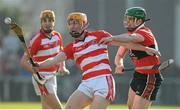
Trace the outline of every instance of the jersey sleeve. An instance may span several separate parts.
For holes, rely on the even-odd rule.
[[[63,50],[63,42],[61,34],[58,32],[56,33],[59,38],[59,40],[60,50]]]
[[[74,54],[73,43],[72,42],[70,43],[65,46],[63,51],[64,51],[67,57],[67,59],[74,59]]]
[[[34,38],[30,41],[29,49],[31,56],[32,56],[36,55],[39,49],[40,45],[40,41],[38,39]]]
[[[103,30],[100,30],[96,32],[99,32],[97,33],[98,35],[98,41],[99,41],[103,38],[108,38],[109,36],[109,38],[113,36],[109,33]]]
[[[151,31],[144,30],[141,30],[137,31],[137,33],[142,35],[144,37],[144,41],[138,43],[148,46],[155,44],[154,43],[154,36]]]

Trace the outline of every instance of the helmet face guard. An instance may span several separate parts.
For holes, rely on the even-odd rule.
[[[89,23],[86,24],[82,27],[81,32],[73,31],[69,32],[72,37],[77,38],[81,36],[84,32],[85,30],[89,25]]]
[[[132,32],[138,28],[142,23],[140,25],[137,23],[138,19],[132,16],[124,16],[124,21],[123,22],[124,26],[128,31]]]
[[[74,20],[78,22],[78,23],[82,25],[81,32],[73,31],[69,32],[72,37],[77,38],[81,36],[84,32],[84,30],[88,27],[89,23],[88,23],[86,14],[79,12],[72,12],[74,13],[70,13],[67,18],[68,25],[70,21],[74,21]]]
[[[81,33],[79,32],[73,31],[69,32],[70,34],[73,38],[77,38],[81,36],[84,32],[84,29]]]

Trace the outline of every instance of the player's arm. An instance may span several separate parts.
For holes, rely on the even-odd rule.
[[[144,41],[144,37],[141,35],[137,33],[131,34],[126,33],[122,34],[109,37],[103,38],[99,41],[99,44],[107,44],[111,43],[111,45],[118,45],[115,43],[119,42],[119,45],[123,45],[125,43],[133,42],[133,43],[137,42],[141,42]]]
[[[136,33],[131,34],[125,33],[123,34],[112,36],[112,41],[126,42],[140,42],[144,41],[144,37],[140,34]]]
[[[59,67],[56,73],[56,74],[60,74],[62,76],[70,74],[69,70],[67,69],[65,65],[65,61],[59,63]]]
[[[47,68],[60,62],[62,62],[66,60],[67,58],[66,54],[62,51],[54,57],[52,58],[50,58],[39,64],[39,68]]]
[[[144,51],[148,54],[150,55],[154,55],[161,56],[160,52],[157,50],[153,48],[147,47],[140,44],[134,43],[128,42],[130,43],[118,42],[113,42],[115,41],[112,42],[109,44],[114,43],[114,45],[119,46],[123,46],[127,48],[127,49],[131,49],[136,50]]]
[[[73,52],[74,54],[73,47],[73,43],[72,42],[68,44],[67,44],[64,49],[64,50],[59,52],[55,57],[51,58],[50,58],[39,64],[40,67],[38,68],[45,68],[50,66],[53,65],[57,64],[57,63],[65,61],[67,59],[73,59]]]
[[[59,70],[63,70],[61,69],[66,68],[65,63],[65,61],[61,62],[59,64]]]
[[[122,73],[123,67],[124,69],[123,60],[124,56],[125,56],[128,49],[122,46],[120,47],[119,48],[116,54],[114,61],[116,67],[115,68],[115,73]]]
[[[99,43],[100,44],[109,44],[110,43],[112,45],[119,45],[124,46],[125,43],[129,43],[132,42],[130,43],[140,42],[144,41],[144,38],[141,34],[135,33],[132,34],[124,33],[123,34],[111,36],[111,37],[101,39]]]
[[[114,62],[116,66],[122,66],[123,68],[123,57],[124,57],[127,50],[126,48],[121,46],[121,48],[120,46],[116,54]]]
[[[161,56],[159,51],[155,49],[147,47],[137,43],[135,42],[140,42],[144,41],[144,37],[141,35],[136,33],[134,34],[123,34],[119,35],[106,38],[102,38],[99,42],[99,44],[108,44],[118,46],[123,46],[129,49],[144,51],[148,53],[150,55],[155,55],[153,54],[160,56]]]
[[[63,75],[68,74],[70,73],[68,69],[66,68],[65,61],[58,63],[58,68],[57,73],[63,76]],[[58,35],[60,40],[59,41],[60,51],[63,51],[63,46],[62,48],[63,42],[62,38],[59,32]]]
[[[25,52],[20,61],[20,65],[26,70],[31,73],[34,73],[34,71],[30,63],[29,62],[29,58]]]
[[[160,56],[160,55],[159,51],[156,50],[152,48],[147,47],[137,43],[135,42],[140,42],[144,41],[144,37],[141,35],[137,33],[130,34],[127,33],[118,35],[112,37],[112,41],[111,43],[112,45],[116,45],[118,44],[124,46],[129,49],[144,51],[145,51],[149,54],[151,55],[155,54],[159,56]]]
[[[65,61],[64,61],[62,62],[61,62],[58,64],[59,66],[57,73],[61,75],[62,76],[67,75],[65,74],[70,74],[69,70],[66,68]]]

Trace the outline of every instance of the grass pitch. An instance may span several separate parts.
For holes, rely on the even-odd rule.
[[[40,102],[0,102],[0,109],[41,109],[41,105]],[[176,106],[160,105],[152,105],[151,109],[180,109],[180,106]],[[108,107],[108,109],[128,109],[127,106],[128,105],[123,104],[125,105],[121,104],[110,104]]]

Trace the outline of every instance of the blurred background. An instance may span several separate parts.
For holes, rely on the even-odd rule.
[[[154,34],[159,45],[159,49],[162,55],[161,60],[163,61],[169,58],[173,58],[175,60],[175,64],[170,68],[162,72],[164,77],[164,81],[161,88],[156,101],[153,103],[159,105],[180,105],[180,49],[178,49],[180,46],[180,0],[0,0],[0,102],[15,101],[40,101],[39,97],[36,96],[31,81],[31,74],[22,69],[19,65],[20,59],[23,53],[23,50],[19,41],[4,22],[4,18],[8,16],[17,21],[18,24],[23,27],[25,37],[27,44],[34,34],[35,35],[38,31],[40,26],[40,22],[39,15],[42,10],[47,9],[51,9],[55,11],[56,17],[56,30],[60,32],[63,37],[63,42],[65,46],[72,39],[68,33],[66,25],[66,18],[69,12],[78,11],[86,13],[88,17],[90,23],[89,30],[95,30],[102,29],[110,32],[113,36],[127,31],[123,27],[122,22],[125,10],[130,7],[135,6],[140,6],[145,8],[147,12],[147,17],[152,19],[145,24],[152,29],[153,34]],[[58,95],[61,101],[66,102],[71,93],[76,89],[81,81],[81,71],[79,71],[73,61],[67,61],[66,64],[71,73],[70,75],[62,77],[58,76]],[[119,104],[125,104],[127,100],[127,96],[128,92],[129,84],[133,72],[128,72],[123,75],[115,75],[116,89],[116,100],[112,103]],[[117,51],[118,47],[109,47],[109,54],[113,71],[114,71],[114,57]],[[125,67],[134,66],[131,62],[129,57],[127,56],[124,63]]]

